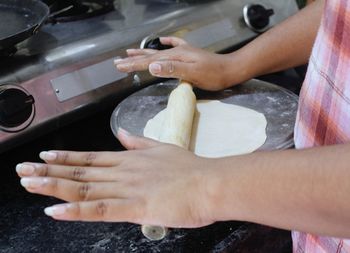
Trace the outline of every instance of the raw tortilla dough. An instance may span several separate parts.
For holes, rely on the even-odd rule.
[[[249,153],[253,152],[265,143],[266,139],[266,131],[267,121],[263,114],[247,108],[230,104],[223,103],[216,100],[197,100],[197,110],[195,113],[192,130],[191,140],[189,149],[199,156],[214,158]],[[162,124],[166,110],[165,109],[148,121],[144,130],[144,136],[152,139],[159,140],[159,133],[161,132]]]

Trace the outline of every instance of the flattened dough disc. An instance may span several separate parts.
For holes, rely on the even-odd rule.
[[[278,86],[258,80],[254,79],[227,90],[216,92],[208,92],[195,90],[197,100],[218,100],[224,103],[246,107],[256,111],[265,115],[267,122],[266,132],[267,138],[265,142],[258,150],[264,150],[285,149],[293,146],[293,133],[298,103],[298,96],[291,92]],[[136,92],[122,101],[116,108],[112,114],[111,119],[111,127],[114,134],[116,135],[118,128],[121,127],[133,134],[143,136],[143,132],[147,122],[166,107],[169,94],[176,86],[177,80],[170,80],[165,82],[152,85]]]
[[[266,142],[266,127],[267,123],[264,115],[251,109],[231,104],[223,103],[217,100],[197,100],[196,112],[194,116],[191,139],[189,149],[199,156],[215,158],[250,153],[256,150]],[[160,112],[153,118],[148,121],[144,130],[144,136],[160,141],[160,134],[162,130],[164,118],[167,112],[167,108]]]

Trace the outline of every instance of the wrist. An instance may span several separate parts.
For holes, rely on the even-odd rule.
[[[224,55],[225,57],[225,61],[223,75],[226,78],[223,80],[223,84],[224,88],[227,88],[232,86],[236,84],[239,84],[248,80],[254,77],[254,72],[252,66],[248,61],[247,57],[244,56],[244,52],[240,50]]]
[[[207,216],[208,219],[214,221],[242,220],[243,204],[242,197],[240,196],[244,195],[242,187],[240,187],[240,177],[242,180],[241,170],[238,170],[239,166],[232,166],[237,163],[231,160],[236,158],[231,158],[227,159],[226,158],[220,159],[209,159],[207,169],[203,172],[205,175],[203,183],[204,200]]]

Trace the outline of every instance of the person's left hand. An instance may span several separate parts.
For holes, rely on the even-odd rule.
[[[214,222],[210,216],[210,208],[207,201],[206,176],[210,176],[207,169],[211,160],[198,157],[190,152],[172,145],[163,144],[141,137],[132,136],[123,130],[119,130],[118,137],[120,141],[130,151],[114,152],[84,152],[56,151],[42,152],[40,157],[47,162],[42,164],[28,162],[18,165],[16,169],[21,178],[21,183],[28,192],[57,197],[70,203],[57,205],[45,209],[46,214],[60,220],[128,222],[173,227],[199,227]]]

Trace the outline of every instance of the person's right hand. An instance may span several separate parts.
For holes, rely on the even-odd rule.
[[[174,47],[168,50],[136,49],[127,49],[128,58],[115,60],[115,64],[118,70],[124,72],[130,72],[146,70],[148,69],[151,74],[158,77],[173,78],[177,78],[185,80],[200,88],[208,90],[220,90],[245,80],[239,74],[233,75],[232,60],[232,56],[216,54],[197,48],[191,46],[181,39],[174,37],[162,37],[160,40],[162,44]],[[232,79],[232,75],[236,78]]]

